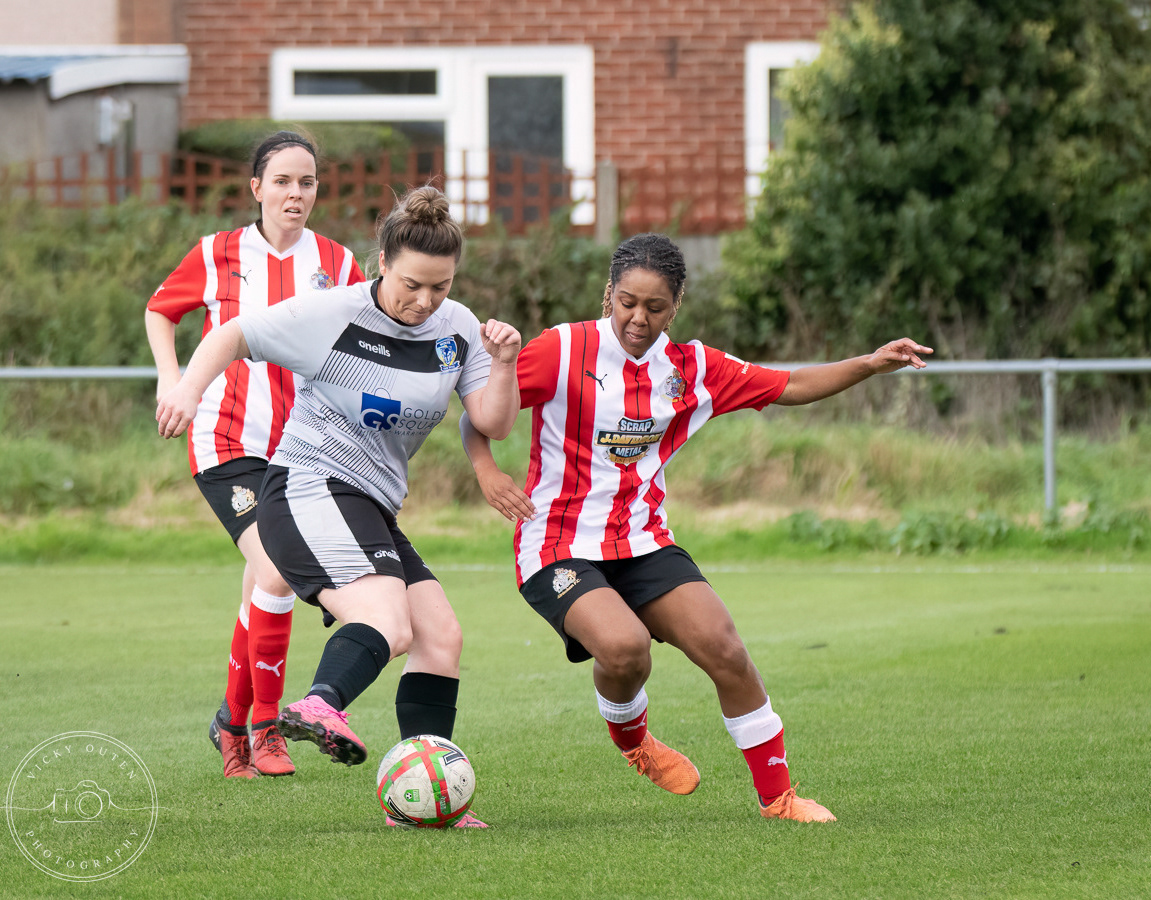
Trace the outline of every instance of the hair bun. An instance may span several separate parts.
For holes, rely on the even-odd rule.
[[[433,256],[453,256],[458,264],[463,248],[463,233],[459,224],[453,219],[447,197],[432,184],[410,190],[400,198],[390,211],[377,219],[377,236],[385,265],[391,266],[401,251],[409,250]]]
[[[405,205],[408,213],[413,221],[435,225],[448,220],[450,216],[450,209],[446,196],[434,186],[426,185],[410,192],[406,198]]]

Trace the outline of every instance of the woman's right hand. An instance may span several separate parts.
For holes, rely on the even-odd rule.
[[[205,336],[193,354],[182,376],[176,384],[159,398],[156,414],[159,434],[166,438],[176,437],[184,433],[192,422],[203,394],[213,380],[223,374],[232,362],[250,356],[239,318],[234,318]]]
[[[158,433],[165,438],[173,438],[182,435],[191,424],[194,418],[201,398],[188,388],[185,379],[181,379],[174,387],[164,393],[157,403],[156,420],[158,424]]]
[[[520,332],[511,325],[492,318],[482,325],[480,329],[481,340],[485,349],[495,362],[511,365],[515,364],[522,342]]]

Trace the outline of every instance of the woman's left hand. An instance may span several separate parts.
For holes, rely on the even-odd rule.
[[[506,364],[514,363],[521,347],[521,336],[517,329],[509,324],[498,321],[493,318],[481,325],[480,332],[483,345],[494,361]]]
[[[933,349],[919,344],[909,338],[902,338],[888,343],[876,350],[867,360],[873,374],[881,374],[893,372],[905,367],[924,368],[928,364],[919,356],[933,353]]]
[[[529,496],[521,490],[512,478],[493,465],[489,469],[477,470],[477,479],[485,499],[489,505],[511,521],[529,520],[535,518],[536,510]]]

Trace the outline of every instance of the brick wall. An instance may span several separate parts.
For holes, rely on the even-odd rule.
[[[122,44],[163,44],[178,43],[177,21],[180,10],[177,0],[118,0],[118,42]]]
[[[191,55],[191,77],[184,115],[187,124],[232,117],[268,115],[268,60],[277,47],[326,45],[348,47],[442,44],[461,45],[575,43],[591,45],[595,53],[595,108],[597,157],[612,160],[623,170],[673,164],[678,160],[708,159],[725,169],[743,167],[743,65],[745,44],[751,41],[814,39],[825,25],[829,0],[435,0],[328,0],[323,5],[299,0],[201,0],[183,5],[183,37]],[[738,199],[744,189],[742,183],[723,188]]]

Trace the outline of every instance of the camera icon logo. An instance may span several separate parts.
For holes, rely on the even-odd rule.
[[[155,830],[161,809],[156,784],[143,760],[129,746],[111,736],[97,732],[75,731],[53,736],[41,742],[26,755],[12,775],[3,804],[9,832],[21,855],[42,874],[68,882],[98,881],[112,877],[132,864],[146,849]],[[20,893],[40,893],[34,889]]]
[[[81,780],[72,790],[56,789],[53,798],[54,822],[58,824],[69,824],[95,821],[113,806],[109,792],[103,789],[94,780]]]

